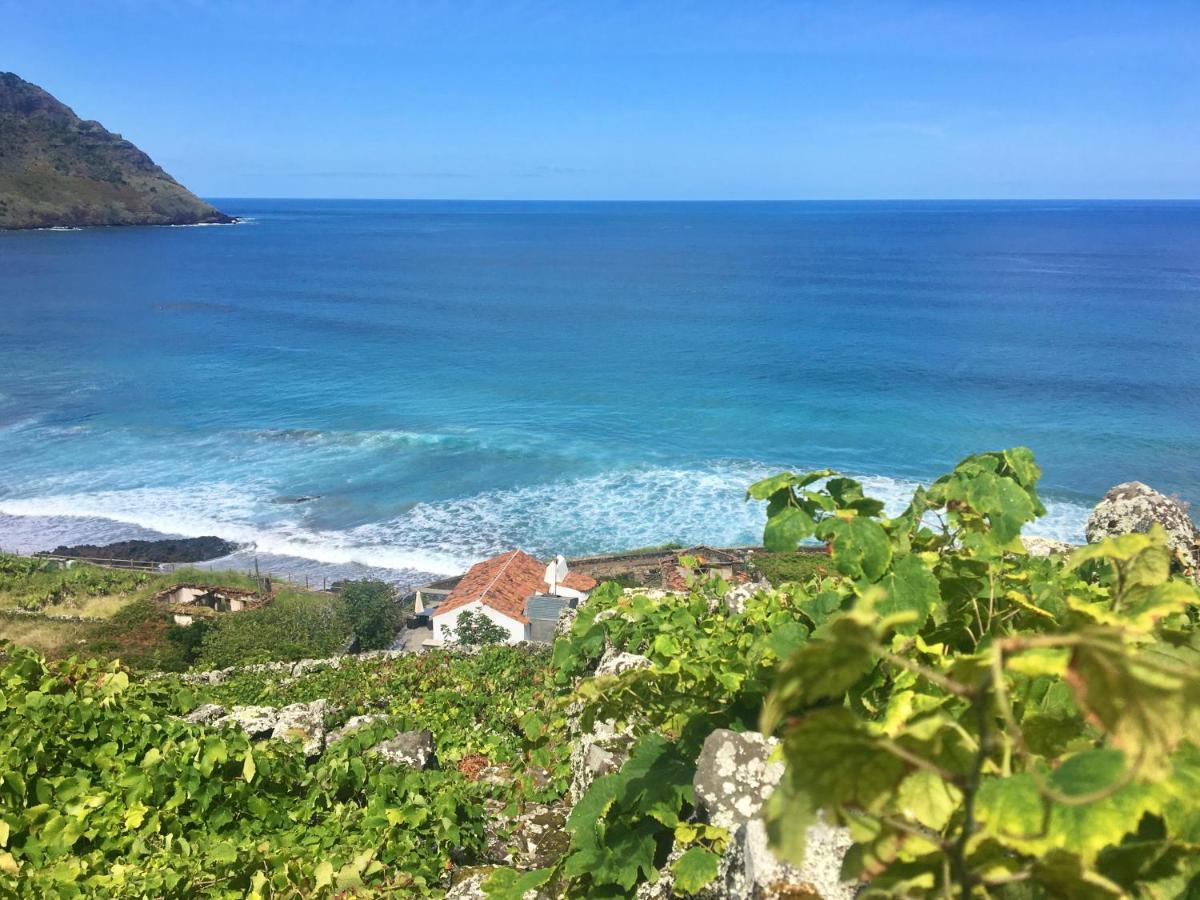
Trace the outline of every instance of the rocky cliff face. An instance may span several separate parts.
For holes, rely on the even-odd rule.
[[[136,146],[94,121],[82,121],[71,109],[40,88],[11,73],[0,73],[0,230],[60,226],[227,223],[234,221],[184,188]]]

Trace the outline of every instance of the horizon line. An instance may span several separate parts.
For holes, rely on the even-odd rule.
[[[886,198],[861,197],[847,198],[696,198],[680,199],[658,198],[498,198],[476,197],[393,197],[249,195],[234,195],[196,194],[203,199],[211,201],[232,200],[293,200],[379,202],[472,203],[642,203],[650,204],[687,203],[769,204],[774,203],[1028,203],[1041,202],[1072,203],[1200,203],[1200,196],[1190,197],[1023,197],[1015,198],[993,197],[920,197]]]

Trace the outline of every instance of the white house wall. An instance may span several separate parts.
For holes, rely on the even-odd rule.
[[[451,637],[446,634],[447,627],[452,630],[457,628],[459,616],[466,612],[481,613],[493,622],[506,630],[509,634],[508,643],[515,643],[528,639],[528,626],[511,618],[477,601],[474,601],[461,607],[432,617],[433,631],[433,640],[448,643]]]

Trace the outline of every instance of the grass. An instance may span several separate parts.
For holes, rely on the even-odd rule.
[[[828,556],[822,551],[798,551],[786,553],[775,553],[763,551],[757,551],[748,556],[747,565],[751,572],[765,579],[774,587],[789,582],[803,582],[816,575],[822,575],[832,571]]]
[[[118,593],[76,598],[64,602],[46,605],[39,610],[50,616],[77,616],[89,618],[110,619],[119,611],[138,597],[146,593],[146,591],[140,591],[135,594]]]
[[[0,607],[42,611],[52,615],[69,615],[108,618],[134,600],[148,598],[158,591],[180,584],[196,584],[252,590],[258,587],[252,576],[232,571],[209,571],[187,566],[168,573],[108,568],[77,562],[66,565],[57,561],[0,554]]]
[[[0,554],[0,608],[16,608],[39,611],[48,607],[76,607],[85,600],[103,597],[126,597],[156,587],[163,577],[152,572],[110,569],[78,563],[67,565],[55,561]]]
[[[237,571],[228,571],[206,570],[188,566],[177,569],[171,573],[161,576],[162,582],[160,587],[167,587],[178,584],[189,584],[196,583],[208,586],[233,588],[249,590],[258,590],[258,585],[254,577]]]
[[[664,552],[684,549],[684,545],[678,542],[671,541],[666,543],[632,548],[624,550],[612,555],[621,556],[643,554],[647,554],[660,551]]]
[[[116,658],[135,668],[177,669],[186,667],[194,655],[190,644],[178,640],[180,633],[168,611],[151,599],[159,591],[182,583],[253,590],[258,586],[254,577],[234,571],[211,571],[187,567],[167,573],[108,568],[77,562],[66,565],[57,561],[0,554],[0,609],[19,609],[54,616],[77,616],[105,620],[101,622],[56,621],[45,617],[0,616],[0,638],[36,649],[51,659],[74,655]],[[288,627],[257,636],[263,653],[311,655],[307,632],[325,627],[327,640],[315,642],[321,650],[327,644],[340,646],[345,637],[318,620],[326,605],[341,603],[325,595],[308,594],[282,582],[271,606],[280,605],[280,610],[264,615],[268,618],[290,615]],[[251,616],[225,625],[225,636],[233,636],[251,628],[261,616]]]
[[[30,617],[0,617],[0,638],[34,649],[50,658],[59,658],[78,653],[83,655],[87,652],[87,645],[98,629],[98,625],[86,623],[62,622]]]

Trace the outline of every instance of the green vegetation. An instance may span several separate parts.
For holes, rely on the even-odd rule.
[[[569,638],[556,644],[554,657],[565,703],[584,703],[582,728],[604,718],[627,724],[637,741],[621,771],[595,780],[571,813],[571,848],[556,865],[532,873],[498,875],[489,882],[494,897],[514,899],[531,884],[555,885],[569,897],[628,897],[639,883],[656,878],[672,850],[683,851],[673,869],[678,889],[695,890],[716,876],[725,832],[692,823],[691,786],[699,740],[716,726],[781,734],[787,775],[767,805],[768,829],[778,854],[802,862],[806,832],[818,815],[847,825],[855,842],[842,873],[867,884],[863,896],[995,898],[1192,897],[1200,893],[1200,745],[1200,639],[1195,620],[1200,594],[1191,582],[1170,576],[1170,554],[1161,530],[1113,539],[1063,558],[1030,558],[1020,540],[1021,529],[1044,511],[1035,491],[1040,472],[1027,449],[971,457],[927,489],[918,489],[908,510],[893,519],[854,481],[829,471],[774,476],[749,488],[751,498],[768,501],[767,550],[786,554],[811,537],[830,544],[830,573],[751,597],[742,611],[722,613],[722,583],[699,586],[686,598],[658,603],[604,589],[581,611]],[[590,666],[607,646],[648,656],[649,666],[589,679]]]
[[[1118,537],[1064,557],[1030,558],[1019,533],[1043,511],[1035,489],[1041,474],[1028,451],[1019,449],[968,457],[893,518],[854,481],[828,471],[774,476],[749,488],[769,508],[762,559],[780,584],[748,597],[714,577],[658,601],[604,584],[581,606],[570,633],[547,654],[507,646],[343,662],[287,681],[267,672],[243,672],[218,685],[193,685],[174,675],[133,685],[116,665],[46,662],[14,649],[0,667],[0,893],[44,895],[320,897],[359,891],[383,895],[439,896],[451,871],[487,863],[486,811],[561,798],[568,784],[571,738],[608,719],[630,734],[629,759],[584,790],[547,865],[533,871],[495,870],[486,887],[495,900],[515,900],[539,885],[562,897],[629,898],[646,882],[670,876],[677,896],[695,893],[715,878],[732,835],[697,818],[693,786],[699,747],[716,727],[779,735],[787,773],[765,809],[776,853],[799,862],[814,817],[847,826],[854,841],[842,873],[863,883],[862,897],[1048,899],[1200,897],[1200,591],[1173,574],[1163,533]],[[353,628],[343,598],[294,596],[258,611],[225,617],[199,642],[204,664],[277,657],[281,647],[347,640]],[[328,698],[330,726],[367,712],[387,716],[309,762],[285,741],[248,741],[240,732],[190,726],[175,716],[202,703],[279,705]],[[385,766],[364,751],[399,728],[432,730],[442,772]],[[597,661],[610,652],[640,654],[645,664],[596,678]],[[830,545],[827,556],[799,556],[799,543],[815,538]],[[470,780],[485,765],[503,776]]]
[[[345,606],[358,651],[385,649],[391,646],[402,623],[402,616],[390,585],[382,581],[359,580],[344,582],[340,594]]]
[[[1044,512],[1035,489],[1041,473],[1027,449],[972,456],[914,498],[907,511],[892,520],[849,479],[833,478],[814,491],[819,474],[777,476],[751,488],[752,497],[770,500],[767,545],[782,551],[811,536],[831,543],[833,564],[842,577],[796,596],[814,631],[784,666],[763,709],[762,728],[782,733],[789,774],[770,804],[771,829],[779,849],[794,859],[803,853],[805,827],[820,810],[849,824],[856,843],[848,874],[871,879],[869,896],[1068,897],[1193,896],[1200,890],[1200,794],[1200,637],[1192,614],[1200,597],[1193,583],[1170,577],[1170,555],[1162,529],[1119,537],[1075,552],[1068,561],[1029,558],[1020,543],[1020,529]]]
[[[0,621],[0,638],[33,650],[50,658],[60,658],[72,655],[90,655],[87,647],[88,641],[97,630],[93,624],[65,621],[48,620],[38,617],[17,617],[1,616]]]
[[[57,561],[0,554],[0,608],[16,608],[28,610],[56,607],[64,614],[84,615],[82,608],[86,601],[107,596],[125,596],[161,581],[161,577],[152,572],[104,568],[80,563],[65,564]]]
[[[450,639],[453,643],[462,646],[485,646],[505,643],[509,637],[509,631],[483,614],[468,611],[461,614],[456,621],[455,628],[451,630],[452,637]]]
[[[178,568],[162,577],[161,588],[179,584],[199,584],[207,586],[233,588],[244,590],[262,590],[260,580],[251,575],[235,571],[201,569],[189,566]]]
[[[773,552],[764,550],[751,553],[747,561],[747,567],[754,576],[764,579],[774,587],[779,587],[788,582],[806,582],[814,577],[826,574],[831,568],[829,556],[820,552],[807,551]]]
[[[419,771],[388,765],[364,752],[386,729],[368,726],[327,750],[316,763],[307,764],[297,744],[279,741],[250,741],[242,732],[194,727],[167,713],[174,706],[167,686],[134,688],[118,666],[71,662],[48,665],[27,651],[12,648],[0,669],[0,754],[4,775],[0,790],[0,893],[6,896],[209,897],[328,896],[368,885],[392,896],[430,897],[452,858],[477,858],[485,843],[483,802],[495,789],[483,781],[473,782],[456,771]]]
[[[447,767],[470,755],[482,754],[489,762],[516,765],[524,761],[525,752],[520,723],[529,710],[542,705],[549,691],[548,654],[507,646],[486,648],[477,655],[459,655],[437,650],[387,659],[346,657],[338,668],[320,669],[283,684],[276,673],[241,672],[219,685],[188,685],[170,678],[162,684],[177,687],[179,708],[188,710],[201,703],[278,706],[326,698],[334,709],[328,724],[338,725],[355,715],[386,712],[401,729],[428,729],[433,732],[440,762]],[[551,753],[537,757],[547,766],[553,765]]]
[[[218,617],[202,639],[197,663],[198,667],[211,669],[271,661],[326,657],[343,652],[352,639],[352,624],[347,615],[345,602],[339,596],[281,591],[272,602],[263,607]]]
[[[150,599],[158,592],[184,583],[255,591],[259,583],[254,577],[236,572],[181,568],[169,573],[107,568],[80,562],[70,563],[0,554],[0,636],[55,658],[78,654],[117,660],[134,669],[181,670],[197,663],[214,667],[256,662],[328,656],[342,651],[355,629],[345,599],[282,588],[268,607],[196,621],[192,626],[175,626],[170,612]],[[394,604],[381,605],[381,587],[352,587],[358,626],[367,636],[367,649],[389,645],[396,629]],[[42,613],[37,617],[3,616],[5,609]],[[61,617],[97,618],[105,621],[65,621]]]
[[[11,73],[0,72],[0,229],[84,225],[175,224],[206,222],[227,222],[231,220],[177,183],[140,150],[95,122],[82,121],[67,107],[43,90]]]
[[[684,549],[684,545],[675,541],[671,541],[660,544],[643,546],[625,550],[616,555],[628,555],[649,554],[662,551],[666,552]]]
[[[564,713],[568,703],[585,703],[579,728],[589,731],[596,721],[611,719],[629,725],[640,739],[621,772],[596,779],[575,808],[567,825],[571,833],[571,849],[548,878],[562,879],[572,897],[628,897],[638,883],[655,877],[674,841],[695,852],[690,861],[713,859],[728,837],[723,830],[687,824],[693,818],[692,795],[695,761],[705,737],[716,728],[754,729],[777,667],[808,635],[805,617],[780,594],[763,592],[748,599],[743,610],[730,611],[720,599],[729,586],[715,579],[695,586],[688,596],[653,600],[641,595],[626,596],[613,585],[602,585],[580,609],[570,635],[555,644],[553,660]],[[606,648],[647,656],[652,665],[613,676],[587,679]],[[538,735],[535,746],[557,742],[557,719],[537,716],[526,725]]]

